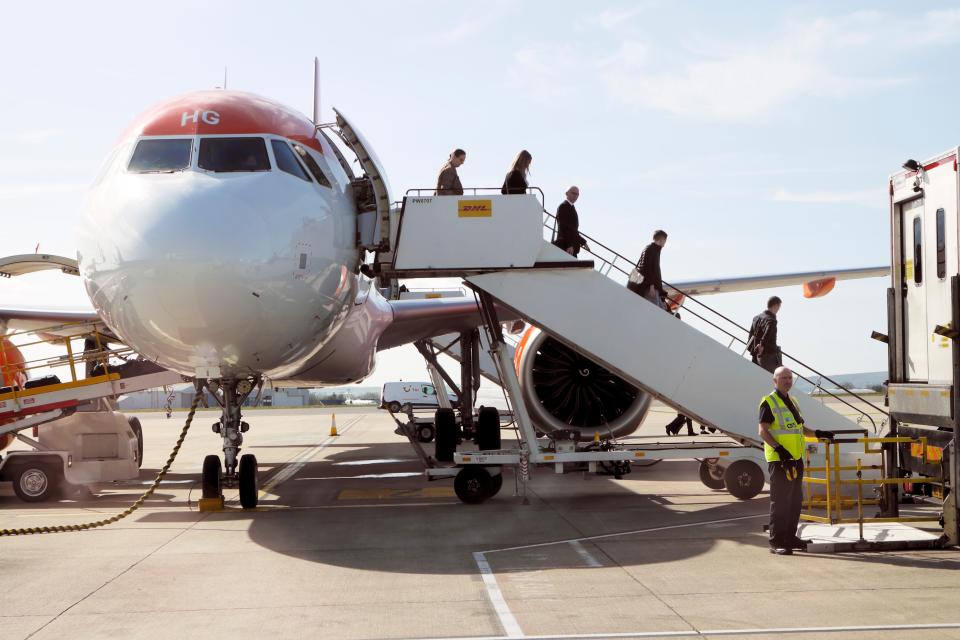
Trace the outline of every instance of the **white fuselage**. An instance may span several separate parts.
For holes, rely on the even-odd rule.
[[[389,322],[390,309],[378,292],[359,291],[356,215],[347,177],[325,139],[316,138],[317,150],[308,150],[329,181],[329,187],[280,170],[272,141],[291,142],[280,133],[269,131],[221,136],[263,138],[269,154],[270,170],[218,172],[198,167],[200,141],[218,136],[209,132],[159,136],[139,135],[120,142],[87,199],[78,256],[81,275],[95,309],[116,334],[143,356],[185,375],[223,378],[262,374],[277,380],[316,368],[318,358],[337,360],[323,350],[347,324],[352,311],[363,328],[368,354],[352,353],[352,365],[336,370],[337,381],[364,376],[372,369],[376,337],[368,332]],[[172,172],[134,172],[126,170],[140,139],[192,138],[191,164]]]

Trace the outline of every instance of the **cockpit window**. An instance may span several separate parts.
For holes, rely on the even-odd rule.
[[[305,148],[297,144],[293,144],[294,149],[306,165],[314,177],[321,186],[331,187],[331,184],[314,159],[307,151]]]
[[[270,171],[270,164],[263,138],[248,138],[203,138],[200,143],[198,166],[203,169],[216,172],[245,172]]]
[[[183,170],[189,168],[191,161],[192,139],[145,139],[139,141],[128,166],[128,171],[135,173],[169,173]]]
[[[296,158],[293,152],[285,142],[280,140],[271,140],[274,156],[278,169],[295,176],[305,181],[310,182],[310,178]]]

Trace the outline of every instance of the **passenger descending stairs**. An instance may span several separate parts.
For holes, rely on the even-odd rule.
[[[772,390],[771,375],[742,356],[654,305],[591,267],[502,271],[470,276],[465,279],[470,287],[487,292],[501,304],[515,311],[527,321],[541,328],[571,348],[595,360],[620,376],[696,420],[714,427],[746,443],[759,445],[757,421],[760,399]],[[806,395],[797,394],[798,407],[810,428],[837,430],[861,428],[857,424]],[[565,253],[545,242],[541,255],[554,251],[558,262],[564,259]]]

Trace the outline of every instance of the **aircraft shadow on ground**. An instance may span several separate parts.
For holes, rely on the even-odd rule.
[[[190,510],[184,505],[185,493],[160,490],[147,501],[147,508],[170,507],[133,516],[140,523],[198,522],[201,529],[215,529],[218,522],[249,520],[249,539],[265,549],[307,561],[354,569],[415,574],[476,574],[473,552],[501,550],[524,545],[558,543],[526,552],[522,549],[509,552],[522,566],[524,553],[550,554],[549,567],[587,567],[563,540],[660,528],[664,530],[606,538],[606,542],[617,542],[618,560],[633,565],[660,564],[702,556],[724,540],[761,548],[768,543],[761,529],[768,504],[765,493],[749,501],[736,501],[724,491],[712,491],[697,482],[697,462],[667,463],[645,468],[639,467],[619,481],[607,476],[572,474],[559,478],[548,468],[536,469],[526,505],[514,495],[515,479],[512,471],[506,471],[503,489],[496,497],[480,505],[464,505],[453,495],[452,480],[427,482],[409,444],[393,442],[364,445],[331,443],[326,459],[304,464],[294,476],[274,486],[270,480],[284,465],[261,465],[261,486],[268,489],[260,511],[243,512],[234,504],[229,511],[202,516],[194,509],[200,492],[198,473],[169,473],[164,480],[190,487]],[[69,500],[32,506],[43,510],[87,508],[102,510],[125,508],[146,489],[146,484],[101,487],[105,491],[87,500]],[[908,567],[959,569],[960,562],[914,552],[847,555],[843,559]],[[0,499],[0,508],[26,506],[14,497]],[[153,480],[158,469],[141,469],[140,484]],[[754,515],[761,516],[702,527],[682,525],[729,520]],[[636,486],[646,480],[650,487]]]

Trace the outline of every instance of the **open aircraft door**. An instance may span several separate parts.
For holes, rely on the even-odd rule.
[[[390,187],[382,164],[367,141],[355,126],[339,111],[339,110],[334,109],[337,125],[344,140],[355,154],[366,176],[353,180],[354,194],[359,211],[358,226],[361,248],[376,251],[382,254],[392,252],[390,218]]]

